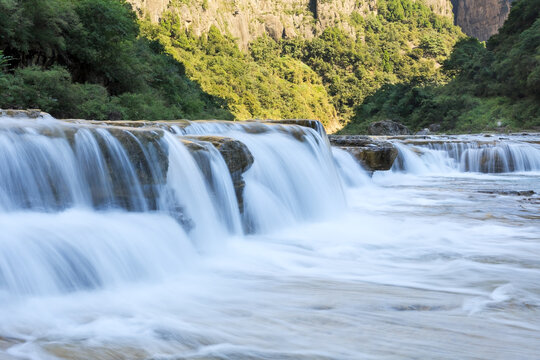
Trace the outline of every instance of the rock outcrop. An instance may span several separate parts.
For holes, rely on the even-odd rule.
[[[369,125],[368,131],[370,135],[384,135],[388,136],[405,135],[410,135],[411,131],[405,126],[401,124],[391,120],[384,120],[382,121],[374,122]]]
[[[352,154],[363,166],[367,171],[389,170],[392,166],[398,154],[398,151],[391,142],[378,140],[368,136],[356,135],[329,135],[328,137],[332,145],[340,148]]]
[[[265,34],[275,39],[299,37],[309,39],[319,34],[325,29],[332,26],[337,26],[355,37],[354,28],[349,24],[351,13],[356,12],[363,15],[377,12],[377,4],[376,0],[274,0],[209,0],[199,1],[193,0],[171,1],[169,6],[169,0],[128,0],[134,7],[140,16],[150,16],[152,21],[157,22],[164,11],[168,9],[178,15],[185,28],[190,28],[198,36],[209,31],[211,26],[215,26],[223,33],[230,34],[238,40],[240,47],[245,49],[252,40]],[[450,0],[427,0],[426,2],[436,13],[446,16],[452,16]]]
[[[207,157],[203,155],[207,150],[203,143],[212,144],[220,153],[229,170],[233,184],[240,211],[243,212],[243,193],[245,186],[245,182],[242,175],[252,166],[254,159],[247,146],[241,142],[232,138],[216,136],[183,136],[179,138],[192,154],[196,160],[203,173],[207,177],[211,176],[208,170]]]
[[[184,0],[180,1],[160,0],[128,0],[140,16],[149,16],[152,21],[157,22],[164,11],[169,9],[178,15],[186,28],[192,29],[197,36],[206,33],[212,25],[217,27],[221,32],[230,34],[239,41],[240,46],[245,49],[252,40],[265,34],[275,39],[299,37],[311,39],[328,27],[337,26],[355,37],[355,32],[349,21],[351,14],[355,12],[364,15],[372,13],[377,14],[377,4],[376,0],[262,0],[255,1],[247,0]],[[455,24],[461,27],[465,33],[484,41],[497,32],[508,16],[512,0],[423,0],[437,14],[454,18]]]
[[[452,0],[454,16],[454,21],[456,25],[460,26],[467,35],[475,37],[482,41],[486,41],[493,35],[497,33],[499,29],[504,23],[509,14],[512,0]]]

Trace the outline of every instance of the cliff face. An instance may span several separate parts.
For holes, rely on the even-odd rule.
[[[168,9],[177,14],[184,23],[186,28],[191,28],[197,36],[207,32],[213,24],[223,33],[228,33],[237,38],[240,46],[244,49],[254,39],[265,34],[275,39],[300,36],[309,39],[320,33],[326,28],[332,26],[337,26],[354,36],[354,30],[349,24],[350,15],[354,12],[364,15],[377,12],[376,0],[233,0],[128,0],[141,15],[149,15],[153,22],[158,21],[162,12]],[[452,16],[450,0],[427,0],[426,2],[436,13],[447,16]]]
[[[488,40],[492,35],[496,34],[508,16],[510,10],[511,4],[513,0],[452,0],[454,11],[455,24],[461,27],[466,34],[477,38],[482,41]]]
[[[132,4],[133,8],[138,12],[139,16],[148,15],[154,21],[158,21],[163,11],[166,10],[171,0],[128,0],[128,2]]]

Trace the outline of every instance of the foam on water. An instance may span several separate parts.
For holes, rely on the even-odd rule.
[[[471,138],[464,136],[462,140],[433,138],[432,140],[414,142],[397,140],[392,143],[399,149],[398,157],[392,170],[420,174],[457,172],[500,173],[517,172],[540,171],[540,145],[521,141],[526,139],[509,139],[502,141],[498,140],[488,141]]]
[[[329,148],[320,132],[295,126],[202,122],[145,137],[136,131],[92,124],[68,124],[49,119],[0,119],[0,357],[10,359],[369,359],[408,358],[469,359],[479,358],[534,359],[540,345],[540,247],[538,214],[540,182],[537,172],[487,174],[461,171],[458,163],[468,149],[455,156],[450,150],[399,145],[402,171],[375,172],[371,179],[346,152]],[[238,208],[231,178],[221,154],[207,142],[203,167],[177,138],[188,133],[221,134],[246,143],[256,162],[243,176],[246,183],[243,214]],[[534,170],[537,152],[513,149],[514,156],[520,151]],[[126,140],[131,151],[141,151],[137,160],[126,149]],[[525,189],[533,195],[518,195]]]

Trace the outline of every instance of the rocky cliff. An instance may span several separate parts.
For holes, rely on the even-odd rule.
[[[455,24],[461,27],[466,34],[477,38],[482,41],[488,40],[492,35],[496,34],[508,16],[510,10],[511,4],[513,0],[452,0],[454,14]]]
[[[377,0],[371,0],[195,0],[128,0],[141,16],[148,16],[156,23],[164,11],[168,9],[179,15],[186,28],[191,28],[197,36],[208,31],[211,25],[215,25],[221,32],[230,34],[238,40],[241,47],[246,48],[250,41],[266,33],[274,39],[299,36],[310,39],[329,26],[338,26],[354,35],[354,30],[349,24],[350,15],[356,12],[362,14],[377,13]],[[455,23],[461,27],[465,33],[484,41],[497,32],[508,16],[512,0],[423,0],[435,13],[446,16],[454,16]]]
[[[351,15],[356,12],[362,15],[377,12],[376,0],[223,0],[129,0],[141,16],[149,16],[154,23],[159,20],[161,14],[168,9],[177,14],[184,23],[186,28],[191,28],[197,36],[207,32],[213,24],[223,33],[228,33],[237,38],[241,47],[245,48],[254,39],[262,35],[266,34],[275,39],[300,36],[309,39],[320,33],[326,28],[332,26],[337,26],[354,35],[354,29],[349,23]],[[448,16],[452,15],[452,6],[449,0],[427,0],[425,1],[436,13]]]

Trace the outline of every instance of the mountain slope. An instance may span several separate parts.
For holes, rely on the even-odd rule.
[[[189,28],[197,36],[207,33],[213,25],[222,33],[230,35],[237,40],[242,49],[247,49],[249,43],[259,37],[267,35],[277,41],[283,38],[293,38],[298,36],[305,39],[311,39],[321,34],[328,27],[338,27],[350,35],[355,36],[357,30],[349,23],[350,16],[354,13],[358,13],[364,16],[371,14],[377,14],[378,8],[377,0],[262,0],[255,1],[248,0],[170,0],[129,0],[140,14],[146,15],[156,24],[167,10],[173,13],[178,19],[178,23],[184,28]],[[424,3],[437,14],[452,17],[452,6],[449,0],[428,0]]]
[[[443,65],[444,73],[453,79],[445,85],[409,83],[385,86],[359,106],[352,122],[342,131],[352,133],[365,131],[369,123],[376,120],[390,118],[400,121],[417,130],[432,124],[438,124],[446,131],[471,132],[475,131],[496,130],[540,129],[540,0],[519,0],[514,3],[507,21],[498,34],[490,38],[486,46],[475,39],[469,38],[458,42],[451,56]]]
[[[219,97],[210,96],[185,75],[185,67],[166,53],[161,45],[140,36],[137,18],[130,6],[124,0],[0,0],[0,108],[40,108],[58,117],[74,117],[92,119],[156,119],[232,117]]]
[[[257,18],[252,19],[243,37],[237,38],[231,32],[243,28],[236,22],[229,23],[223,19],[235,18],[245,11],[247,18],[256,13],[254,8],[243,9],[252,2],[237,1],[238,11],[233,8],[216,18],[202,13],[214,14],[213,6],[224,6],[233,2],[209,1],[206,9],[196,1],[175,1],[161,15],[159,23],[154,23],[148,15],[142,22],[145,36],[161,42],[170,54],[185,65],[187,75],[199,82],[206,93],[226,99],[229,109],[238,119],[257,118],[311,117],[321,120],[330,131],[336,130],[349,120],[353,113],[353,107],[386,83],[397,83],[415,79],[440,79],[439,67],[462,34],[449,17],[437,15],[421,1],[401,0],[380,0],[376,2],[320,1],[310,8],[310,2],[296,1],[258,2],[258,11],[268,5],[266,17],[280,13],[275,6],[289,6],[276,23]],[[280,24],[283,19],[298,20],[290,29]],[[278,29],[272,30],[273,23]]]

